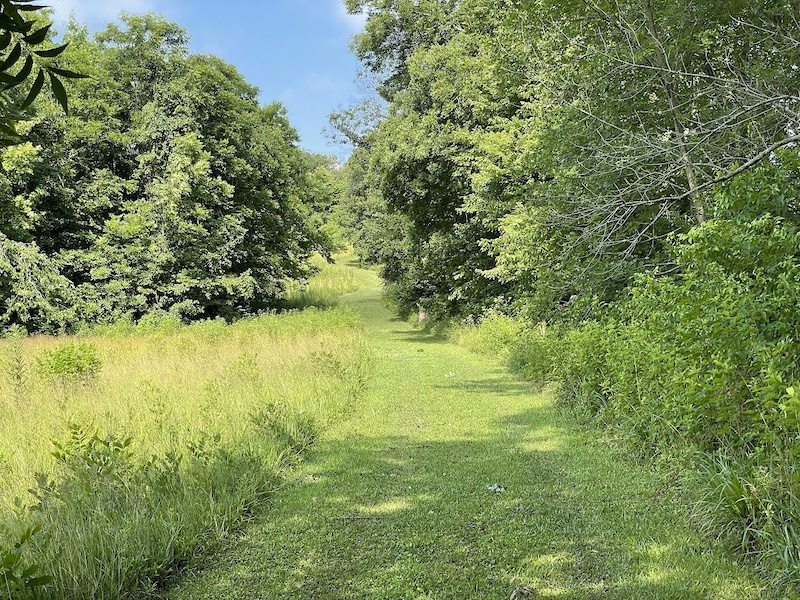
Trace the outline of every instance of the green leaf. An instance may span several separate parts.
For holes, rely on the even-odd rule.
[[[18,138],[19,136],[15,130],[10,123],[0,123],[0,133],[4,134],[9,137]]]
[[[12,38],[10,31],[6,30],[0,37],[0,51],[4,51],[10,43]]]
[[[20,556],[18,554],[11,552],[7,552],[3,558],[2,563],[3,568],[10,570],[16,566],[20,560]]]
[[[65,114],[68,114],[68,99],[66,91],[61,81],[51,72],[50,75],[51,88],[56,99],[62,107]]]
[[[34,64],[33,58],[29,55],[22,69],[18,72],[16,76],[14,77],[15,81],[5,88],[9,89],[24,82],[27,79],[31,72]]]
[[[20,58],[22,49],[20,44],[18,42],[6,58],[0,65],[0,71],[6,71],[16,63]]]
[[[31,45],[36,45],[41,43],[45,41],[47,37],[48,32],[51,28],[51,24],[49,24],[31,33],[23,38],[25,42]]]
[[[63,44],[63,45],[48,49],[44,50],[34,50],[34,53],[38,56],[46,58],[53,58],[59,56],[67,47],[70,44],[68,43]]]
[[[39,569],[39,566],[36,564],[34,564],[24,569],[21,575],[23,579],[27,580],[33,576]]]
[[[75,79],[88,78],[89,76],[72,71],[64,69],[53,67],[47,67],[48,71],[69,79]]]
[[[5,14],[0,13],[0,28],[10,31],[18,31],[19,24]]]
[[[21,105],[20,108],[24,109],[31,105],[35,100],[38,96],[43,86],[45,79],[45,74],[43,70],[40,70],[27,96]]]

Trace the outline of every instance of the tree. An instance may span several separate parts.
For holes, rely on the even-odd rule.
[[[711,2],[633,0],[613,3],[591,0],[557,0],[517,14],[510,39],[533,39],[531,55],[536,78],[529,84],[547,101],[552,125],[546,133],[556,158],[551,167],[559,173],[558,186],[549,191],[559,220],[570,220],[584,241],[613,272],[638,256],[655,256],[665,236],[703,221],[708,214],[707,200],[711,187],[768,158],[775,149],[796,142],[795,128],[798,118],[797,73],[798,47],[792,33],[797,24],[793,3]]]
[[[709,203],[712,189],[797,142],[799,64],[796,2],[729,2],[665,0],[549,0],[533,3],[504,3],[378,0],[348,2],[349,9],[365,10],[370,20],[353,44],[355,52],[382,82],[379,88],[389,103],[388,116],[370,137],[371,172],[389,207],[406,215],[412,222],[410,264],[422,259],[428,238],[459,232],[464,252],[484,257],[466,279],[494,278],[499,285],[476,288],[485,293],[531,299],[540,318],[579,295],[609,300],[624,289],[633,273],[674,264],[667,238],[705,220],[714,209]],[[439,295],[454,291],[452,282],[440,275]],[[420,264],[412,270],[420,276],[426,271]],[[467,244],[463,227],[473,236]]]
[[[87,73],[92,79],[75,82],[68,116],[54,102],[38,101],[34,112],[21,124],[30,142],[3,152],[7,183],[4,201],[12,218],[0,225],[0,230],[13,242],[27,245],[64,283],[61,309],[73,317],[66,320],[26,321],[18,310],[4,324],[18,320],[31,329],[54,329],[80,321],[95,322],[121,318],[138,319],[151,312],[171,313],[187,319],[245,316],[277,306],[290,279],[304,278],[310,271],[305,259],[316,250],[327,251],[327,234],[315,228],[310,215],[318,198],[310,166],[280,104],[260,106],[256,88],[248,84],[234,67],[213,56],[189,54],[187,34],[182,28],[156,15],[124,16],[121,25],[113,25],[92,37],[74,22],[68,29],[69,50],[61,57],[71,69]],[[10,304],[17,301],[10,286],[2,300]]]

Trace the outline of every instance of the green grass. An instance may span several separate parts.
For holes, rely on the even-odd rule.
[[[353,270],[342,265],[352,256],[348,255],[340,255],[337,263],[329,263],[317,254],[310,262],[318,271],[307,283],[290,282],[287,292],[287,298],[284,303],[285,307],[289,309],[301,309],[309,307],[330,307],[338,305],[340,295],[356,291],[357,287]]]
[[[223,551],[166,596],[171,600],[315,598],[322,599],[500,599],[534,597],[568,599],[733,599],[778,598],[756,575],[699,534],[687,516],[686,504],[670,477],[629,460],[621,450],[595,439],[559,414],[549,394],[538,393],[497,365],[458,346],[442,342],[393,317],[381,306],[377,276],[364,271],[355,271],[362,290],[343,299],[362,315],[376,360],[365,396],[350,416],[327,432],[269,510]],[[490,490],[498,484],[504,492]]]
[[[369,358],[359,317],[346,309],[312,310],[281,315],[269,315],[231,325],[216,320],[182,328],[168,323],[100,329],[76,339],[41,337],[1,342],[0,351],[6,358],[0,384],[0,522],[9,526],[5,536],[0,528],[0,551],[9,551],[27,526],[41,525],[43,530],[24,545],[16,576],[30,564],[56,579],[46,590],[47,598],[94,599],[149,596],[160,583],[172,577],[187,557],[214,545],[241,524],[281,486],[282,473],[324,428],[344,414],[363,387]],[[18,597],[23,591],[11,587],[0,568],[0,596]]]

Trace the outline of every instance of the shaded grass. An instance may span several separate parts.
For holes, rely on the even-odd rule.
[[[168,594],[171,600],[224,598],[439,599],[533,597],[566,598],[708,598],[727,599],[778,598],[753,573],[710,544],[689,523],[673,479],[628,460],[622,452],[575,429],[560,416],[549,393],[536,394],[526,384],[467,351],[418,332],[390,316],[380,303],[375,279],[370,293],[360,292],[345,299],[362,314],[377,358],[366,396],[354,414],[327,433],[273,507],[215,560],[214,564]],[[499,494],[487,488],[497,483],[506,490]],[[367,282],[374,276],[358,271],[357,277]]]
[[[342,415],[361,391],[367,374],[368,354],[358,316],[346,310],[310,311],[281,315],[268,315],[229,326],[219,320],[176,329],[168,323],[144,330],[134,327],[106,328],[103,335],[83,335],[81,342],[95,347],[102,366],[94,378],[77,381],[47,377],[36,368],[36,359],[65,340],[38,336],[16,344],[27,369],[22,393],[8,371],[0,383],[0,516],[11,531],[0,544],[8,548],[27,524],[40,523],[44,530],[32,540],[24,560],[56,578],[45,590],[50,598],[111,598],[151,596],[161,583],[175,574],[187,557],[216,543],[242,523],[280,484],[282,471],[293,463],[322,430]],[[6,341],[0,352],[16,347]]]

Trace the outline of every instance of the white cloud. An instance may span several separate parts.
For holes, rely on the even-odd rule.
[[[122,12],[141,13],[155,10],[154,2],[150,0],[55,0],[50,4],[54,11],[54,20],[57,25],[66,24],[73,12],[79,24],[87,24],[91,28],[101,27],[107,23],[115,20]]]
[[[339,20],[346,25],[351,33],[358,33],[363,30],[367,20],[367,16],[364,14],[353,15],[348,13],[345,5],[344,0],[331,0],[334,2],[336,9],[336,15]]]

